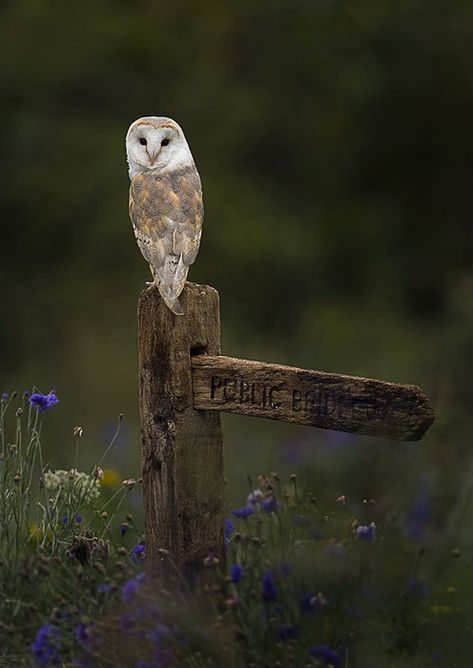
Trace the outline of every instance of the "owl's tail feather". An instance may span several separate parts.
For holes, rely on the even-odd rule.
[[[171,300],[166,296],[161,293],[163,300],[168,307],[174,314],[179,316],[184,314],[184,312],[182,306],[180,302],[177,298],[173,300]]]
[[[183,310],[178,298],[183,290],[185,285],[189,267],[183,262],[182,257],[168,256],[163,267],[159,273],[159,280],[158,288],[163,300],[173,313],[177,315],[183,315]]]

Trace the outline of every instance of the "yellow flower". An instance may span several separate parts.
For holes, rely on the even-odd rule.
[[[430,609],[433,613],[438,614],[447,614],[452,611],[452,610],[451,606],[447,605],[438,604],[430,605]]]
[[[28,527],[29,534],[31,539],[34,543],[39,543],[43,538],[43,533],[42,529],[39,525],[35,523],[31,523]],[[48,540],[52,540],[53,536],[53,531],[49,528],[47,534]]]
[[[103,473],[103,477],[101,481],[101,486],[106,487],[118,487],[121,483],[121,477],[119,473],[114,469],[104,469]]]

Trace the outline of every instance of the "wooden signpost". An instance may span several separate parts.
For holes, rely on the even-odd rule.
[[[156,571],[164,559],[170,559],[180,570],[189,575],[199,569],[206,557],[211,556],[224,560],[224,511],[223,442],[219,411],[269,418],[318,427],[407,441],[420,440],[435,418],[429,399],[417,386],[400,384],[228,357],[220,355],[220,324],[218,292],[210,287],[187,283],[181,299],[185,315],[177,317],[168,309],[155,289],[143,291],[139,302],[138,315],[141,432],[143,449],[143,485],[147,562],[151,571]]]

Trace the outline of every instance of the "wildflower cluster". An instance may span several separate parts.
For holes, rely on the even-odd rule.
[[[29,398],[30,404],[41,413],[51,408],[59,402],[59,400],[54,390],[52,390],[49,394],[45,395],[37,392],[32,394]]]
[[[100,478],[95,475],[79,471],[76,469],[67,470],[48,470],[43,473],[43,482],[45,490],[51,495],[68,495],[72,494],[77,498],[89,503],[98,498],[100,491]]]
[[[94,655],[96,644],[94,619],[101,617],[114,601],[120,602],[120,588],[142,565],[144,558],[144,545],[131,517],[127,516],[130,528],[127,548],[120,538],[119,527],[112,524],[129,492],[128,486],[122,486],[111,496],[102,497],[100,486],[102,471],[99,465],[87,473],[74,468],[67,470],[45,470],[43,466],[44,456],[40,435],[44,411],[58,403],[57,395],[53,392],[48,395],[37,393],[2,395],[0,402],[0,552],[0,663],[7,665],[33,665],[38,668],[60,665],[97,665]],[[31,648],[25,656],[25,644]],[[73,436],[81,438],[76,428]],[[120,560],[124,549],[125,561]]]
[[[465,551],[463,546],[450,546],[446,553],[453,564],[445,576],[422,567],[425,550],[417,548],[431,516],[417,498],[403,525],[382,517],[375,501],[354,500],[343,494],[324,501],[304,491],[295,474],[285,477],[274,472],[261,477],[229,512],[222,528],[225,554],[209,553],[202,561],[202,571],[190,586],[163,546],[157,550],[158,566],[166,576],[165,584],[145,574],[147,547],[138,520],[121,505],[142,479],[124,478],[110,469],[101,470],[103,458],[88,473],[77,469],[77,440],[83,436],[82,426],[72,430],[76,439],[75,466],[68,470],[44,469],[40,433],[44,410],[56,404],[49,394],[43,402],[31,395],[3,394],[0,399],[0,501],[3,511],[0,521],[0,664],[41,668],[63,665],[89,667],[105,665],[139,668],[221,667],[348,668],[353,665],[457,665],[450,655],[447,663],[422,648],[435,645],[444,625],[452,633],[461,626],[459,596],[468,604],[468,590],[455,582]]]
[[[314,563],[329,565],[332,560],[330,552],[333,540],[328,531],[328,518],[314,498],[304,498],[294,475],[290,476],[287,484],[282,484],[279,474],[274,473],[259,477],[259,487],[251,488],[244,504],[230,511],[237,525],[226,519],[225,534],[230,557],[229,576],[231,596],[226,599],[229,612],[245,628],[247,641],[246,660],[257,665],[291,665],[326,665],[341,666],[347,647],[347,635],[339,624],[334,624],[338,612],[334,603],[337,596],[331,578],[324,577],[314,567]],[[346,532],[355,519],[348,513],[345,519]],[[319,645],[313,643],[314,639],[319,639]],[[325,623],[321,625],[321,618],[326,618]]]

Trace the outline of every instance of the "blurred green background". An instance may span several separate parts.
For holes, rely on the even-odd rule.
[[[245,485],[245,476],[277,468],[287,472],[298,469],[316,489],[406,504],[421,482],[440,497],[439,523],[455,499],[461,474],[469,465],[473,346],[472,196],[473,162],[473,10],[470,0],[333,1],[283,0],[193,2],[4,0],[0,8],[1,180],[1,266],[0,389],[55,388],[62,404],[48,418],[49,451],[57,467],[71,465],[73,425],[84,426],[83,462],[91,463],[108,439],[119,411],[127,417],[112,464],[125,476],[139,473],[140,451],[137,414],[136,302],[149,271],[135,244],[127,210],[128,184],[123,140],[128,126],[139,115],[170,115],[183,126],[202,177],[206,213],[201,251],[189,279],[215,286],[221,295],[223,352],[232,355],[420,384],[432,398],[439,417],[422,444],[412,445],[352,437],[249,418],[224,416],[227,474],[236,487]]]

